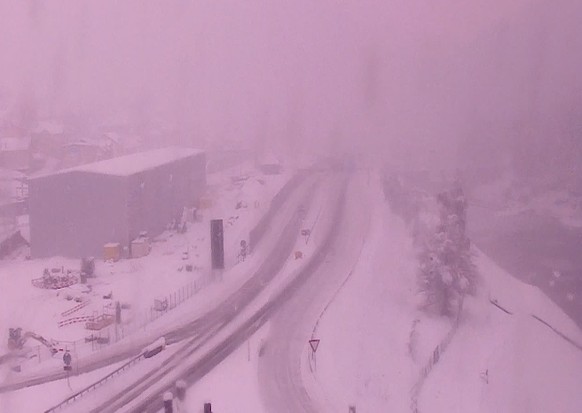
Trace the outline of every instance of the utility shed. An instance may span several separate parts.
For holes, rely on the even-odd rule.
[[[146,152],[142,152],[89,164],[29,179],[29,200],[31,252],[34,257],[45,257],[59,255],[68,257],[101,256],[106,243],[119,243],[125,248],[144,230],[152,237],[164,231],[169,223],[180,218],[185,207],[194,207],[205,190],[206,182],[206,158],[203,152],[187,148],[170,147]]]

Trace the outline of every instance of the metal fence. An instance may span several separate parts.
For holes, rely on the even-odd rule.
[[[418,404],[418,398],[423,385],[426,379],[434,367],[440,359],[441,355],[445,352],[457,331],[460,321],[463,306],[463,302],[461,300],[457,314],[452,326],[445,337],[435,348],[428,361],[421,370],[420,375],[417,381],[413,386],[411,390],[411,409],[412,413],[419,413]]]
[[[140,354],[140,355],[132,359],[119,368],[114,371],[103,378],[78,392],[74,394],[55,406],[51,407],[43,413],[51,413],[55,412],[81,398],[88,393],[104,384],[112,378],[118,375],[122,372],[128,369],[138,362],[144,358],[144,354]]]
[[[74,341],[52,341],[53,346],[60,351],[71,351],[75,360],[87,354],[98,351],[113,344],[138,331],[147,329],[147,325],[163,316],[184,303],[195,295],[205,286],[201,281],[192,281],[169,294],[155,301],[167,303],[164,307],[156,307],[155,303],[147,310],[137,314],[133,321],[127,323],[121,322],[93,332],[82,339]],[[55,356],[48,347],[41,345],[37,345],[30,350],[29,355],[29,360],[37,359],[38,364]],[[86,322],[94,319],[95,315],[85,316],[74,317],[58,322],[59,327],[81,322]]]

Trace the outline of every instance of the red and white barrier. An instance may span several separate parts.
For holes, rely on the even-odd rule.
[[[58,322],[58,326],[61,327],[72,324],[83,322],[90,322],[94,320],[94,316],[82,316],[80,317],[75,317],[64,320]]]
[[[61,316],[64,317],[68,316],[81,309],[85,307],[90,304],[90,300],[86,300],[88,301],[84,301],[72,308],[65,311],[61,313]]]

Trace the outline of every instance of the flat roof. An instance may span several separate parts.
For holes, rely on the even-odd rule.
[[[78,171],[92,173],[120,176],[129,176],[143,171],[148,170],[176,161],[194,156],[204,152],[197,149],[181,147],[167,147],[165,148],[136,153],[83,165],[58,171],[52,174],[44,175],[35,177],[35,178]]]

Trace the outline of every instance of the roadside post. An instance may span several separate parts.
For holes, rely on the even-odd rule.
[[[302,229],[301,231],[301,235],[305,237],[305,243],[307,244],[309,240],[311,234],[311,230],[309,229]]]
[[[316,372],[317,368],[316,357],[316,352],[318,348],[320,341],[319,339],[310,339],[309,342],[309,344],[311,348],[311,355],[314,362],[315,370]]]
[[[172,392],[169,391],[163,394],[163,399],[164,413],[173,413],[173,396]]]
[[[243,261],[244,262],[247,256],[249,251],[248,244],[246,241],[247,240],[241,240],[240,243],[240,251],[239,255],[242,262]]]
[[[185,400],[186,392],[186,387],[187,389],[186,382],[183,380],[178,380],[176,383],[176,395],[178,399],[182,402]]]
[[[212,219],[210,223],[211,225],[210,230],[211,256],[212,282],[216,278],[222,279],[222,273],[225,267],[224,250],[224,228],[222,219]]]
[[[187,386],[184,380],[181,379],[176,382],[175,388],[176,386],[176,394],[175,405],[176,413],[185,412],[187,408],[186,407],[187,403],[186,398],[186,394]]]
[[[70,384],[70,372],[72,369],[71,363],[72,361],[72,357],[69,351],[70,350],[66,350],[63,356],[63,360],[64,364],[63,369],[67,372],[66,377],[67,375],[67,383],[68,387],[72,390]]]

